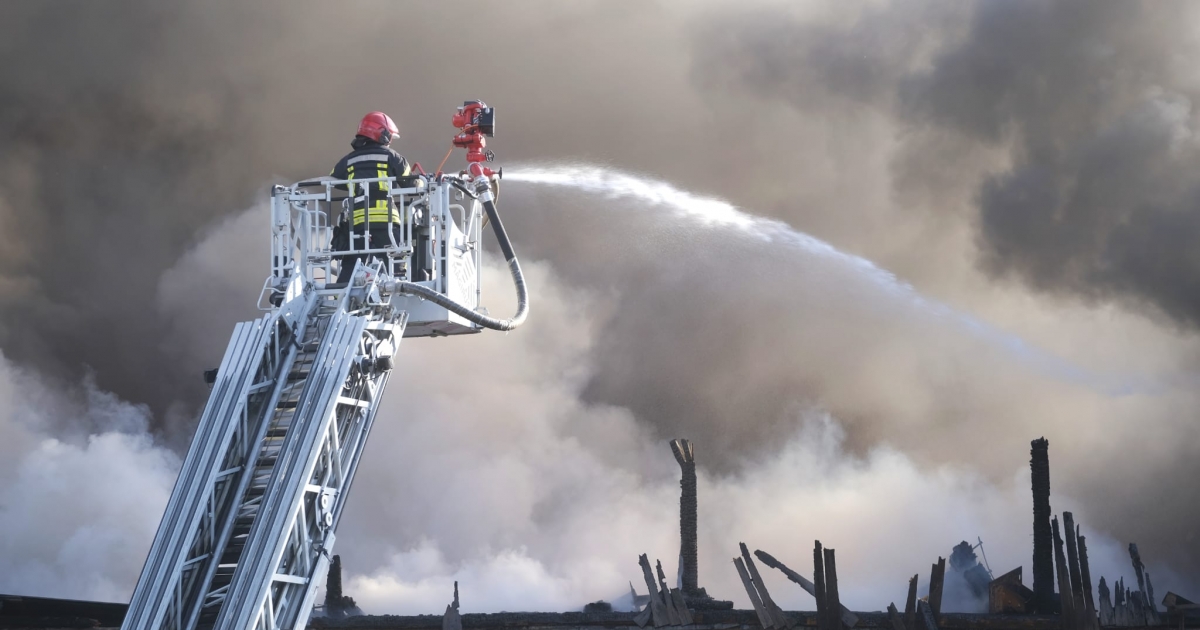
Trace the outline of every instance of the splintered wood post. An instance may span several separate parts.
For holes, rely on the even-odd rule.
[[[945,559],[939,556],[938,562],[932,566],[930,588],[928,599],[931,611],[935,618],[940,615],[943,594],[945,570]]]
[[[1146,601],[1149,606],[1150,604],[1150,625],[1158,625],[1163,623],[1163,618],[1158,616],[1158,606],[1154,602],[1154,585],[1150,581],[1150,571],[1146,571]]]
[[[788,579],[797,584],[809,594],[816,597],[815,585],[808,579],[792,570],[769,554],[761,550],[756,550],[754,553],[757,558],[769,567],[780,570]],[[857,627],[859,617],[842,605],[840,609],[842,623],[851,628]]]
[[[767,566],[781,571],[790,580],[799,585],[804,590],[811,595],[815,596],[815,586],[810,580],[792,570],[774,557],[762,550],[755,550],[754,555]]]
[[[1142,561],[1136,544],[1130,542],[1129,547],[1129,552],[1138,583],[1138,590],[1144,593],[1145,591],[1144,566]]]
[[[826,585],[826,610],[831,630],[840,630],[841,626],[839,612],[841,605],[838,590],[835,555],[835,550],[827,547],[824,551],[824,564]]]
[[[670,625],[683,625],[683,620],[682,616],[677,610],[669,588],[666,583],[665,575],[660,560],[656,560],[656,565],[660,590],[662,596],[664,608],[666,609]]]
[[[442,630],[462,630],[461,616],[459,613],[459,608],[460,604],[459,599],[458,582],[454,580],[454,594],[452,603],[448,605],[443,617]]]
[[[918,611],[919,626],[918,630],[938,630],[937,621],[927,601],[918,601],[917,607]]]
[[[676,611],[679,615],[682,621],[683,625],[692,625],[694,621],[691,613],[687,606],[682,590],[679,588],[673,588],[670,592]]]
[[[917,626],[916,617],[916,607],[919,573],[910,578],[908,595],[906,602],[904,619],[906,627],[910,630],[916,630]]]
[[[1072,607],[1075,612],[1076,630],[1088,630],[1090,624],[1087,618],[1077,544],[1076,529],[1072,513],[1063,511],[1063,527],[1065,531],[1065,542],[1071,586]]]
[[[771,629],[774,625],[769,615],[767,614],[759,595],[753,584],[742,559],[743,558],[737,557],[733,561],[758,618],[761,626],[766,630]]]
[[[813,556],[814,560],[814,581],[815,592],[814,596],[817,606],[817,613],[818,627],[822,630],[836,630],[829,627],[827,616],[827,608],[825,574],[824,565],[824,556],[820,540],[815,541]]]
[[[1148,625],[1158,625],[1159,620],[1155,604],[1149,596],[1143,563],[1136,544],[1130,542],[1129,551],[1138,581],[1139,594],[1134,598],[1139,606],[1135,607],[1135,617],[1138,622]]]
[[[1104,626],[1109,626],[1114,625],[1114,610],[1109,589],[1103,576],[1100,579],[1098,587],[1099,591],[1099,625]]]
[[[1151,582],[1150,575],[1147,571],[1146,576],[1146,589],[1150,611],[1156,618],[1158,614],[1156,605],[1154,591],[1152,583]]]
[[[1060,534],[1058,521],[1056,517],[1051,520],[1054,546],[1054,554],[1057,572],[1057,577],[1061,614],[1064,629],[1073,629],[1077,627],[1068,567],[1063,548],[1063,540]]]
[[[892,601],[887,608],[889,621],[891,626],[891,630],[909,630],[905,625],[905,624],[900,617],[898,610]]]
[[[1054,607],[1055,574],[1053,560],[1053,547],[1051,531],[1050,482],[1048,454],[1048,442],[1044,437],[1031,441],[1031,458],[1030,462],[1033,503],[1033,540],[1032,583],[1034,611],[1041,614],[1052,614]]]
[[[452,604],[448,605],[444,614],[442,626],[442,630],[462,630],[461,616],[459,613],[459,599],[458,582],[454,581],[454,596]]]
[[[669,617],[665,608],[655,580],[646,554],[639,555],[639,564],[642,568],[649,595],[649,602],[648,607],[651,611],[651,618],[655,627],[660,627],[669,624]]]
[[[644,609],[637,613],[633,621],[639,628],[643,628],[651,621],[652,615],[652,607],[648,602]]]
[[[1113,625],[1126,625],[1125,616],[1127,607],[1125,604],[1124,596],[1125,590],[1123,584],[1123,578],[1120,578],[1115,582],[1114,597]]]
[[[1088,627],[1092,630],[1098,630],[1099,625],[1095,600],[1093,594],[1086,543],[1086,538],[1077,532],[1077,543],[1079,559],[1079,563],[1084,592],[1084,604],[1088,622]]]
[[[780,628],[787,627],[791,625],[783,612],[770,596],[766,586],[757,568],[745,543],[739,543],[740,550],[747,570],[753,584],[759,594],[764,607],[776,626]]]

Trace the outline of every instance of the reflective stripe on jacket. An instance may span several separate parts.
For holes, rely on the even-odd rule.
[[[336,164],[330,174],[334,179],[348,180],[406,176],[411,173],[407,160],[388,147],[358,136],[352,146],[356,149],[344,157]],[[391,186],[385,180],[337,187],[352,192],[354,205],[352,222],[355,227],[367,223],[402,223],[401,213],[393,205],[388,195]]]

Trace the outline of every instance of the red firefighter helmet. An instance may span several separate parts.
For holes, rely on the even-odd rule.
[[[357,134],[387,146],[398,133],[398,128],[392,119],[384,113],[379,111],[375,111],[367,114],[360,123]]]

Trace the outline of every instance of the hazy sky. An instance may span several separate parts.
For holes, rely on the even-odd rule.
[[[677,470],[665,441],[693,438],[700,467],[700,581],[712,594],[748,605],[728,561],[742,540],[806,571],[813,538],[837,549],[843,601],[871,611],[903,598],[906,581],[960,541],[982,537],[996,573],[1031,563],[1028,441],[1049,438],[1054,511],[1073,510],[1090,542],[1094,578],[1132,576],[1124,546],[1137,541],[1161,593],[1200,587],[1197,397],[1200,266],[1193,243],[1200,234],[1197,38],[1195,7],[1185,2],[749,2],[466,3],[316,2],[9,2],[0,7],[0,56],[0,104],[0,482],[0,591],[117,600],[128,598],[206,392],[199,373],[217,363],[234,322],[250,318],[267,263],[266,188],[323,173],[346,151],[360,115],[381,108],[398,121],[401,153],[430,167],[446,152],[454,106],[481,97],[499,111],[494,148],[509,174],[499,203],[520,257],[530,267],[534,314],[519,332],[406,343],[338,538],[351,594],[370,612],[439,612],[460,579],[464,610],[571,609],[625,592],[641,552],[675,567]],[[493,314],[513,304],[506,273],[491,268],[484,287]],[[812,599],[769,575],[784,607],[812,608]]]

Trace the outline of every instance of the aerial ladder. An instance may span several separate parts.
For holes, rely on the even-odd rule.
[[[494,132],[494,111],[480,101],[469,101],[456,112],[454,145],[467,149],[468,169],[460,173],[349,180],[322,179],[271,188],[271,270],[259,299],[262,318],[237,324],[218,369],[205,373],[213,387],[130,603],[123,630],[296,630],[307,626],[320,579],[328,570],[335,534],[402,338],[472,334],[487,328],[507,331],[522,324],[529,307],[524,278],[494,205],[501,173],[484,165],[494,156],[483,148]],[[371,241],[370,230],[350,235],[350,251],[332,248],[335,218],[353,208],[353,196],[386,181],[391,202],[403,210],[403,227],[382,243]],[[518,312],[510,319],[492,318],[480,304],[483,229],[490,222],[518,290]],[[342,263],[355,265],[351,281],[338,284],[336,271]]]

